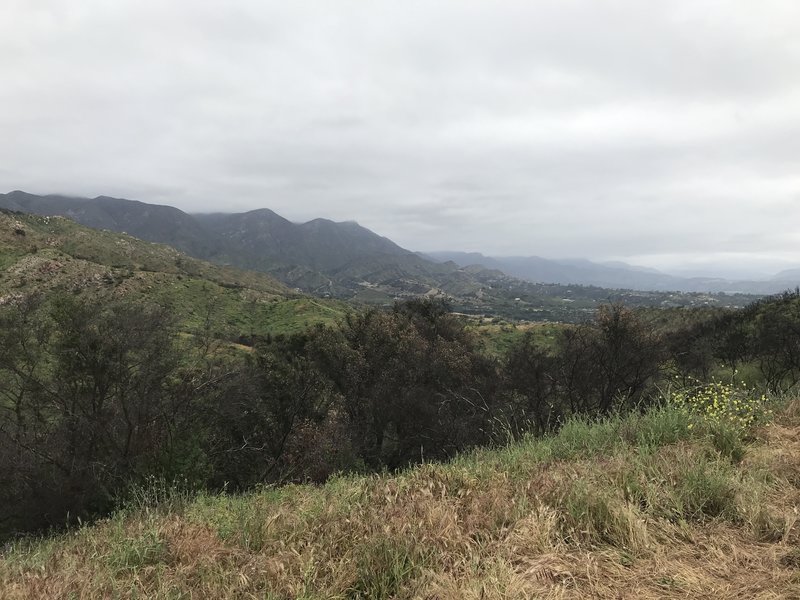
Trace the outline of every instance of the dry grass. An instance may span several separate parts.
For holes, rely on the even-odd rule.
[[[687,434],[679,417],[668,411],[648,416],[612,420],[598,425],[576,423],[554,438],[531,440],[500,450],[476,452],[446,465],[424,465],[395,476],[342,477],[320,487],[293,486],[241,496],[202,496],[172,511],[137,510],[56,538],[28,542],[6,551],[0,562],[0,598],[340,598],[345,599],[658,598],[800,598],[800,402],[794,402],[770,425],[756,431],[745,447],[744,459],[736,464],[715,450],[710,436],[698,431]]]

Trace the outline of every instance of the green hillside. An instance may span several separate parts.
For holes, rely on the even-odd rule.
[[[339,303],[308,297],[293,291],[266,274],[217,265],[190,257],[168,246],[143,241],[124,234],[87,228],[63,217],[43,217],[2,210],[0,214],[0,304],[15,302],[32,294],[65,293],[112,299],[147,299],[173,308],[187,329],[199,328],[212,316],[216,330],[228,336],[297,332],[319,323],[327,323],[341,317],[346,311]]]

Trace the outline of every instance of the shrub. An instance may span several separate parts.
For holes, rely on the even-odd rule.
[[[713,380],[709,383],[702,383],[694,381],[695,385],[681,389],[670,394],[669,401],[685,411],[690,417],[689,428],[706,425],[722,437],[739,436],[752,427],[768,421],[772,413],[769,409],[767,396],[747,387],[745,383],[737,384]]]
[[[620,304],[601,306],[594,322],[562,331],[556,347],[557,378],[561,395],[572,413],[607,414],[616,410],[640,406],[648,400],[648,391],[661,372],[664,355],[662,342],[652,326],[641,319],[637,314]]]

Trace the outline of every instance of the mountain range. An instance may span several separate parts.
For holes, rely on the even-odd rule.
[[[64,216],[89,227],[127,233],[143,240],[167,244],[198,258],[273,274],[286,283],[309,292],[345,296],[362,287],[354,283],[362,279],[370,283],[385,283],[393,277],[411,274],[422,280],[450,271],[458,271],[457,267],[432,263],[353,222],[340,223],[319,219],[300,224],[292,223],[270,210],[262,209],[236,214],[188,214],[175,208],[110,197],[80,198],[54,195],[40,196],[16,191],[0,196],[0,207],[33,214]],[[436,284],[433,279],[421,283]]]
[[[533,256],[488,257],[479,253],[455,252],[429,252],[423,255],[432,260],[455,263],[461,266],[478,265],[499,270],[511,276],[529,281],[597,286],[603,288],[660,291],[761,294],[774,294],[796,287],[800,281],[800,269],[785,270],[766,280],[732,280],[714,277],[680,277],[649,268],[630,265],[620,262],[597,263],[584,259],[549,259]]]
[[[284,283],[301,291],[318,295],[372,302],[423,294],[439,294],[475,298],[475,309],[495,289],[520,289],[520,280],[545,284],[593,286],[610,289],[757,294],[777,293],[798,284],[800,270],[786,273],[785,279],[735,282],[713,278],[681,278],[650,269],[618,263],[601,264],[585,260],[555,260],[536,257],[488,257],[478,253],[442,252],[424,254],[412,252],[352,221],[344,222],[316,219],[303,223],[294,223],[266,208],[240,213],[190,214],[173,207],[104,196],[85,198],[56,195],[34,195],[20,190],[0,195],[0,207],[31,214],[64,216],[88,227],[126,233],[140,239],[169,245],[194,257],[220,264],[268,273]]]

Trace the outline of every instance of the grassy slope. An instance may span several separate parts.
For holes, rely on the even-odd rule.
[[[505,355],[514,343],[518,342],[525,334],[531,332],[537,345],[544,350],[552,349],[556,342],[558,333],[565,328],[570,327],[568,324],[548,322],[520,323],[512,323],[495,319],[484,319],[480,321],[474,319],[467,321],[468,329],[474,333],[485,352],[491,355],[501,357]]]
[[[342,316],[346,310],[342,304],[312,298],[295,293],[268,275],[216,265],[189,257],[168,246],[145,242],[123,234],[89,229],[61,217],[46,217],[0,212],[0,304],[33,293],[57,291],[107,297],[144,297],[173,306],[187,329],[192,330],[203,326],[210,314],[216,330],[233,335],[260,333],[288,333],[302,330],[316,323],[328,323]]]
[[[396,475],[338,478],[321,487],[292,486],[239,496],[201,496],[192,500],[164,493],[161,505],[144,503],[109,520],[58,537],[19,544],[0,557],[0,582],[5,598],[122,597],[201,598],[497,598],[800,598],[800,526],[796,525],[800,490],[800,401],[793,402],[769,425],[756,430],[746,441],[744,460],[736,464],[716,451],[707,430],[689,428],[686,416],[672,408],[591,425],[575,420],[556,436],[468,454],[446,465],[427,464]]]

